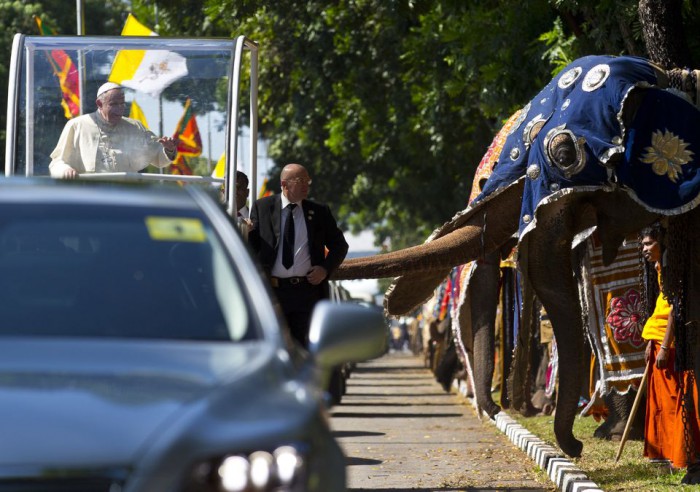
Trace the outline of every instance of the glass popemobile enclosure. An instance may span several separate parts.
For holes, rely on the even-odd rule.
[[[5,175],[58,176],[62,167],[75,168],[81,179],[112,178],[116,175],[139,180],[173,180],[221,186],[228,213],[235,217],[235,169],[243,170],[250,178],[251,201],[257,188],[257,45],[243,36],[234,39],[176,38],[149,36],[94,37],[90,36],[29,36],[18,34],[14,37],[9,76]],[[147,154],[154,146],[167,157]],[[244,132],[243,123],[249,138],[240,137]]]

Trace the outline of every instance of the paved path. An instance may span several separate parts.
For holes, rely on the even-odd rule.
[[[341,404],[332,409],[332,427],[348,459],[348,488],[355,492],[380,490],[397,492],[478,491],[553,491],[556,487],[545,477],[536,478],[537,465],[503,435],[492,423],[478,420],[472,407],[456,394],[446,394],[428,369],[424,368],[422,358],[410,354],[394,353],[358,366],[348,381],[348,390]]]

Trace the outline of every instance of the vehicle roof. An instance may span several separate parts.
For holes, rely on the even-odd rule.
[[[195,191],[192,186],[179,186],[172,184],[164,184],[135,182],[131,183],[125,182],[76,181],[56,180],[44,178],[17,178],[0,179],[0,203],[61,203],[72,204],[89,203],[94,205],[117,206],[152,207],[187,209],[199,209],[192,195]]]
[[[52,36],[30,35],[25,37],[25,42],[38,49],[100,49],[109,48],[144,49],[156,47],[185,50],[234,50],[237,41],[232,38],[183,37],[149,36],[130,36],[60,35]]]

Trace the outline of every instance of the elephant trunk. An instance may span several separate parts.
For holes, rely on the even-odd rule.
[[[492,383],[495,366],[493,354],[495,353],[495,322],[497,307],[499,299],[500,261],[499,251],[485,257],[485,261],[477,262],[471,275],[467,289],[465,302],[470,308],[463,314],[468,315],[473,339],[474,367],[474,388],[478,410],[485,412],[492,420],[501,409],[492,399]]]
[[[396,277],[414,273],[424,274],[432,279],[437,272],[441,272],[484,256],[493,251],[510,238],[517,230],[523,185],[521,181],[512,185],[495,196],[458,215],[439,229],[423,244],[405,249],[369,257],[355,258],[345,260],[332,275],[333,280],[341,280]],[[444,278],[445,273],[438,278],[438,283]]]
[[[474,221],[480,224],[465,226],[433,241],[405,249],[370,257],[354,258],[344,261],[333,275],[333,279],[339,280],[396,277],[407,273],[440,270],[458,265],[467,262],[462,258],[471,253],[478,257],[483,249],[480,242],[482,230],[482,216],[477,216]],[[472,244],[473,249],[467,250],[465,244]]]

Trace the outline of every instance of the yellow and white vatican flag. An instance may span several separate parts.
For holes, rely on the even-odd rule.
[[[217,178],[224,178],[225,170],[225,153],[224,151],[219,159],[212,173],[212,177]]]
[[[163,90],[178,79],[188,74],[186,59],[177,53],[165,50],[121,50],[116,55],[108,81],[116,83],[143,93],[147,93],[154,97],[158,97]],[[121,34],[123,36],[157,36],[157,34],[139,22],[133,15],[129,14]]]

